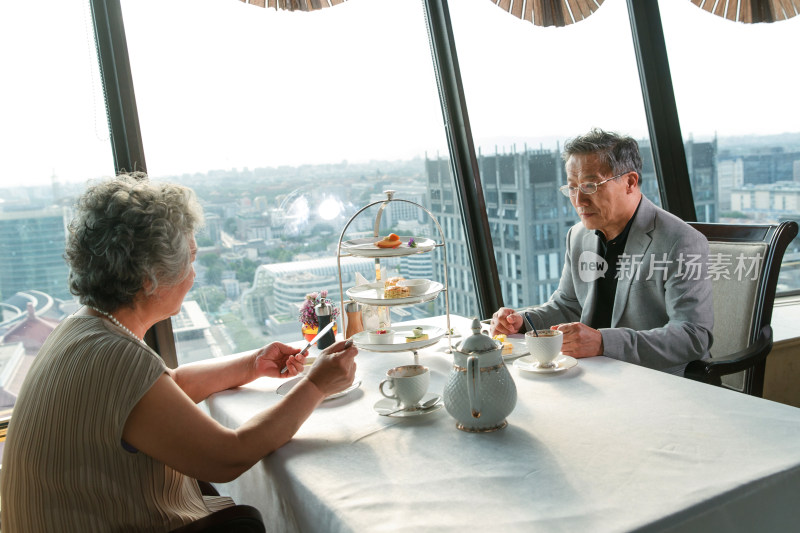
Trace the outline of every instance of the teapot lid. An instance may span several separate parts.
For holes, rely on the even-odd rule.
[[[465,353],[481,353],[495,351],[499,350],[497,343],[489,336],[481,333],[481,325],[479,319],[474,317],[471,328],[473,332],[473,334],[463,340],[461,344],[458,348],[459,351]]]

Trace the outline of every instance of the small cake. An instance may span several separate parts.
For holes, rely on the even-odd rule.
[[[395,248],[399,246],[402,242],[397,234],[392,233],[386,237],[380,240],[375,243],[377,247],[382,248]]]
[[[512,351],[513,351],[513,347],[512,343],[508,342],[506,335],[502,334],[498,334],[494,336],[493,335],[493,339],[501,343],[502,345],[502,350],[501,355],[511,355]]]
[[[384,289],[384,298],[388,299],[403,298],[410,296],[410,290],[408,287],[396,286],[390,286]]]
[[[405,336],[406,342],[413,342],[425,340],[429,338],[428,334],[423,333],[422,327],[415,327],[410,334]]]
[[[405,278],[401,276],[397,276],[395,277],[391,277],[387,279],[384,283],[385,288],[386,288],[398,285],[399,282],[405,280]]]

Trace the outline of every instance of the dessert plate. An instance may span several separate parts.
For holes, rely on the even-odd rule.
[[[445,287],[439,282],[431,282],[427,290],[422,295],[397,298],[383,298],[384,285],[384,281],[359,285],[351,288],[345,291],[348,297],[360,303],[370,305],[391,305],[399,303],[407,305],[425,302],[429,301],[435,298]]]
[[[351,386],[339,392],[327,396],[323,401],[326,401],[342,397],[359,388],[361,384],[361,377],[356,376]],[[280,385],[276,391],[277,394],[284,396],[303,378],[299,376]]]
[[[445,329],[433,326],[399,325],[389,327],[395,331],[394,343],[388,344],[373,344],[369,342],[368,332],[364,331],[356,334],[352,337],[354,343],[357,347],[376,352],[387,352],[410,351],[420,349],[434,344],[440,340],[445,334]],[[415,327],[422,327],[423,333],[428,335],[428,339],[410,342],[405,341],[406,334],[410,334]]]
[[[529,354],[529,350],[523,334],[513,334],[507,336],[507,341],[512,344],[512,350],[511,354],[507,354],[503,356],[504,360],[520,357],[524,356]]]
[[[395,248],[379,248],[374,243],[384,238],[382,237],[371,237],[346,241],[341,243],[340,251],[344,254],[366,257],[389,257],[409,255],[431,251],[435,247],[436,243],[432,240],[427,238],[420,238],[408,236],[400,236],[402,244]],[[410,239],[414,239],[416,247],[409,247],[407,243]]]
[[[406,409],[392,413],[400,406],[394,399],[384,398],[374,404],[373,409],[379,414],[384,416],[401,418],[410,417],[423,416],[441,409],[444,405],[441,396],[433,393],[426,393],[420,401],[420,404],[434,398],[439,398],[440,401],[434,405],[426,409],[414,408]]]
[[[577,365],[577,361],[575,358],[561,354],[555,361],[555,367],[540,368],[539,363],[531,356],[523,357],[514,361],[513,366],[523,371],[539,373],[553,373],[567,370]]]

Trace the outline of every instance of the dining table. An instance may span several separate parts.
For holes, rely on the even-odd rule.
[[[453,366],[452,348],[471,332],[471,318],[449,315],[453,334],[420,351],[376,352],[361,348],[356,358],[358,386],[345,395],[322,402],[290,441],[233,481],[218,486],[220,492],[260,510],[269,532],[607,532],[630,531],[655,532],[781,532],[800,529],[800,409],[602,356],[577,359],[577,365],[560,372],[543,373],[518,369],[511,357],[506,360],[517,390],[517,403],[502,430],[476,434],[456,429],[456,420],[442,407],[417,416],[381,416],[375,406],[384,400],[378,386],[389,368],[418,362],[431,370],[429,393],[441,395]],[[289,380],[262,377],[248,385],[214,394],[205,403],[212,418],[233,429],[259,412],[281,401]],[[446,327],[444,315],[403,323]]]

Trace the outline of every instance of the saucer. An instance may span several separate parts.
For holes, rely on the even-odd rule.
[[[351,386],[339,392],[327,396],[323,401],[326,401],[342,397],[359,388],[361,384],[361,377],[356,376]],[[284,396],[303,378],[300,376],[281,384],[276,391],[277,394]]]
[[[577,361],[575,358],[561,354],[554,362],[555,367],[540,368],[538,362],[531,356],[523,357],[514,361],[513,366],[524,371],[539,373],[553,373],[567,370],[577,365]]]
[[[433,406],[423,410],[416,408],[405,409],[391,414],[387,414],[397,409],[399,405],[394,399],[384,398],[374,404],[373,409],[379,414],[383,416],[394,417],[411,417],[422,416],[441,409],[445,404],[441,401]],[[421,404],[437,396],[441,400],[441,396],[433,393],[426,393],[419,403]]]

